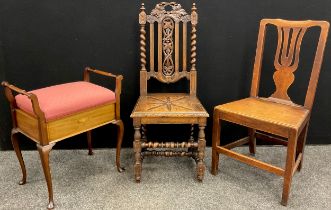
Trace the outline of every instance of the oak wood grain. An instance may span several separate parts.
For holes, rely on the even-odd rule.
[[[145,71],[142,67],[140,70],[140,96],[130,117],[133,119],[134,133],[134,140],[133,144],[135,155],[134,171],[136,183],[141,181],[142,161],[145,156],[163,156],[167,157],[180,156],[188,156],[193,158],[197,164],[196,172],[198,181],[203,181],[205,169],[204,156],[205,142],[205,128],[208,114],[196,96],[197,77],[196,68],[196,44],[197,38],[196,34],[197,16],[197,9],[194,3],[192,6],[192,13],[188,14],[177,2],[162,2],[157,4],[150,14],[146,15],[145,8],[143,4],[140,9],[139,19],[140,29],[140,39],[141,47],[145,45],[144,41],[146,40],[144,31],[145,25],[145,16],[149,22],[150,32],[149,36],[150,44],[150,62],[152,66],[154,57],[154,53],[157,53],[157,71],[151,67]],[[199,136],[195,141],[192,134],[189,142],[157,142],[157,140],[148,142],[145,130],[145,124],[190,124],[193,128],[195,124],[199,125]],[[147,88],[147,83],[150,78],[155,78],[163,83],[174,83],[183,78],[190,80],[190,93],[148,93]],[[187,72],[187,24],[192,23],[191,42],[191,70]],[[157,49],[154,48],[155,39],[153,26],[157,22]],[[181,151],[159,151],[160,148],[181,149]],[[141,65],[143,67],[145,55],[141,53]],[[183,60],[180,64],[180,46],[183,50],[182,55]],[[180,35],[180,25],[183,29]],[[152,148],[156,150],[148,150]],[[145,50],[140,49],[141,52]]]
[[[245,163],[276,174],[284,177],[282,198],[281,205],[287,206],[292,179],[295,171],[300,170],[302,165],[304,146],[317,84],[323,57],[324,50],[329,28],[329,23],[325,21],[292,21],[277,19],[263,19],[260,23],[253,74],[250,97],[225,104],[216,106],[214,110],[212,150],[212,174],[216,175],[218,170],[219,157],[219,153],[223,154]],[[244,142],[237,141],[221,147],[220,127],[222,121],[227,121],[248,127],[249,135],[249,148],[251,153],[254,154],[256,145],[255,137],[275,143],[287,146],[285,170],[280,168],[244,155],[234,152],[229,149]],[[291,99],[287,92],[289,88],[295,80],[295,72],[299,66],[300,48],[306,31],[313,27],[321,27],[317,48],[304,104],[302,105],[295,104]],[[275,86],[275,90],[269,98],[261,98],[258,96],[265,38],[267,25],[273,25],[277,27],[278,34],[277,47],[274,59],[275,72],[273,76]]]

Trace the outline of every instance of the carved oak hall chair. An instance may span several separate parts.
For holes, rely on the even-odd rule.
[[[138,183],[141,179],[142,161],[144,157],[153,155],[158,156],[186,156],[194,158],[197,163],[197,176],[198,180],[202,181],[205,169],[204,159],[205,143],[206,145],[204,131],[208,114],[205,110],[196,96],[197,75],[196,66],[196,27],[198,18],[195,3],[193,5],[191,14],[187,14],[180,4],[173,2],[161,2],[152,10],[150,15],[146,15],[144,5],[142,4],[139,16],[140,32],[140,54],[141,58],[140,81],[140,96],[131,115],[133,119],[134,133],[134,141],[133,145],[135,154],[135,162],[134,167],[135,179]],[[145,124],[187,124],[192,125],[191,129],[193,134],[194,124],[198,124],[199,128],[198,140],[194,141],[192,133],[190,140],[182,142],[147,142],[145,134]],[[147,83],[150,78],[154,78],[163,83],[174,83],[183,78],[189,79],[190,84],[190,93],[148,93],[147,88]],[[188,72],[187,59],[187,37],[189,22],[192,26],[191,37],[191,62],[190,69]],[[146,23],[149,27],[149,68],[147,72],[146,64],[146,33],[145,29]],[[157,56],[157,65],[154,64],[154,52]],[[154,38],[158,38],[156,44]],[[181,56],[181,63],[179,58]]]
[[[98,127],[111,123],[118,126],[117,146],[116,155],[116,163],[118,171],[122,171],[120,164],[120,152],[124,128],[120,116],[120,100],[122,76],[88,68],[84,70],[84,81],[68,83],[52,86],[27,92],[6,82],[1,82],[5,89],[5,94],[10,104],[13,127],[11,134],[11,140],[22,170],[23,177],[19,184],[21,185],[26,183],[26,171],[17,136],[18,133],[23,134],[36,143],[40,156],[42,165],[48,188],[49,200],[48,209],[54,208],[53,197],[53,193],[50,169],[49,164],[49,154],[55,143],[75,135],[85,132],[87,133],[89,155],[92,155],[91,130]],[[89,82],[91,72],[116,79],[116,87],[115,92]],[[19,93],[15,96],[13,92]]]
[[[263,19],[260,24],[250,97],[214,107],[213,126],[212,151],[212,174],[216,175],[218,171],[219,159],[220,153],[250,165],[284,177],[282,200],[281,204],[287,206],[292,178],[296,171],[301,169],[304,149],[310,117],[322,61],[329,28],[329,23],[325,21],[290,21],[278,19]],[[304,105],[299,105],[292,102],[287,92],[295,78],[294,73],[297,69],[299,65],[300,48],[305,32],[312,27],[318,27],[321,29],[306,95]],[[273,79],[275,84],[275,92],[268,98],[258,97],[266,27],[268,24],[276,26],[278,33],[278,44],[276,50],[274,61],[275,71],[273,75]],[[272,165],[238,153],[231,150],[234,147],[248,143],[250,153],[255,155],[256,145],[256,138],[287,146],[287,151],[285,169]],[[227,121],[248,127],[248,137],[242,139],[220,147],[220,124],[222,120]]]

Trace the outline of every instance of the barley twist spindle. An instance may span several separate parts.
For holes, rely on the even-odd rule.
[[[197,32],[196,27],[198,19],[198,15],[196,11],[197,10],[196,5],[197,4],[193,3],[191,15],[191,22],[192,26],[191,37],[191,70],[194,71],[196,70],[196,41],[197,37],[196,32]]]
[[[139,15],[140,33],[140,55],[141,69],[142,71],[146,71],[146,32],[145,27],[147,19],[147,16],[145,10],[144,3],[142,3],[141,6]]]

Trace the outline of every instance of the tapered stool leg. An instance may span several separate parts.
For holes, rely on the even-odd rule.
[[[25,164],[23,159],[21,151],[18,140],[17,136],[18,132],[14,129],[12,129],[11,136],[11,141],[15,152],[17,157],[18,158],[22,173],[22,178],[19,183],[21,185],[25,184],[26,182],[26,176],[27,178]]]
[[[49,154],[52,148],[55,144],[51,144],[44,146],[37,144],[37,147],[39,152],[42,165],[46,181],[48,189],[49,199],[49,203],[47,207],[48,209],[52,209],[54,208],[53,191],[51,175],[49,164]]]
[[[117,139],[116,156],[116,164],[118,172],[123,172],[125,169],[122,167],[121,166],[120,160],[121,152],[121,147],[123,139],[124,131],[124,125],[121,119],[116,122],[117,128]]]

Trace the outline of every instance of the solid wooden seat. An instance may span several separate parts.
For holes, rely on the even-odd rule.
[[[313,104],[326,41],[329,27],[329,23],[325,21],[290,21],[278,19],[263,19],[260,24],[253,75],[250,97],[245,99],[217,106],[214,108],[213,119],[212,162],[212,174],[216,175],[218,171],[219,157],[220,153],[247,164],[284,177],[282,200],[282,205],[287,205],[292,178],[295,172],[301,169],[302,165],[304,148],[306,139],[309,121]],[[303,106],[295,104],[291,99],[287,93],[289,88],[295,80],[294,72],[297,70],[299,63],[299,57],[301,45],[305,32],[312,27],[321,27],[320,34],[307,91],[305,101]],[[273,75],[273,79],[275,84],[275,91],[267,98],[258,98],[264,43],[267,24],[277,27],[278,35],[278,42],[274,60],[275,71]],[[250,153],[255,155],[256,147],[256,138],[287,146],[286,164],[284,169],[255,159],[252,157],[243,155],[231,150],[233,148],[248,143]],[[221,121],[227,121],[248,127],[248,136],[225,145],[221,145]]]
[[[142,161],[146,156],[186,156],[191,157],[197,162],[197,177],[201,182],[205,173],[204,153],[206,141],[204,131],[208,115],[196,96],[196,80],[197,75],[196,66],[196,27],[198,19],[195,4],[193,5],[191,14],[188,14],[177,2],[161,2],[154,7],[149,15],[146,14],[144,4],[142,4],[139,16],[140,32],[140,58],[141,63],[140,76],[140,96],[131,115],[135,131],[133,144],[135,155],[135,163],[134,167],[135,179],[138,183],[141,179]],[[191,124],[191,133],[189,140],[181,142],[148,142],[146,134],[146,124]],[[174,83],[182,79],[187,79],[190,83],[190,92],[186,94],[184,93],[147,93],[147,83],[150,78],[154,78],[162,83]],[[188,25],[190,22],[192,27],[191,36],[191,51],[190,70],[188,70],[187,63],[187,47]],[[146,29],[145,25],[149,25],[149,65],[146,69]],[[196,141],[194,138],[194,124],[199,125],[199,135]],[[153,61],[157,56],[157,62]]]
[[[1,82],[5,89],[5,93],[10,105],[12,117],[13,128],[11,134],[11,140],[20,164],[23,176],[20,184],[26,184],[26,169],[19,145],[17,134],[21,133],[36,143],[39,153],[48,189],[49,199],[48,209],[54,208],[52,182],[49,163],[49,154],[55,144],[60,141],[76,135],[82,133],[86,132],[89,154],[92,155],[92,129],[108,124],[114,124],[118,126],[117,144],[116,153],[116,165],[119,172],[124,171],[120,164],[120,153],[124,130],[124,126],[120,116],[120,100],[122,76],[109,73],[93,69],[86,67],[84,73],[84,81],[62,84],[48,87],[27,92],[6,82]],[[90,73],[94,73],[116,79],[116,83],[115,92],[89,82]],[[14,98],[13,92],[19,93]]]
[[[275,101],[265,98],[259,98],[251,97],[217,106],[216,105],[215,110],[223,113],[222,119],[226,120],[231,118],[231,121],[244,126],[257,129],[263,129],[264,131],[272,133],[278,135],[287,135],[288,129],[292,129],[301,130],[309,115],[309,110],[304,107],[300,106],[290,106],[286,104],[279,103],[275,103]]]

